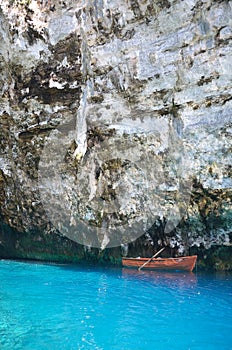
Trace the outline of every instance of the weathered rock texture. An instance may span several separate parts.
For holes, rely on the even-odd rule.
[[[1,227],[0,234],[0,257],[29,258],[66,261],[89,260],[120,261],[121,254],[136,255],[149,255],[161,245],[166,245],[166,255],[199,253],[199,263],[206,268],[232,269],[231,153],[232,113],[232,1],[196,0],[73,1],[1,0],[0,25],[0,121],[1,125],[0,192]],[[103,250],[84,246],[74,242],[86,242],[94,246],[118,245],[115,230],[113,240],[101,231],[103,224],[110,232],[111,226],[120,227],[124,239],[119,238],[122,246]],[[77,225],[78,220],[97,232],[96,242],[89,242],[83,228]],[[129,238],[135,227],[145,234],[128,245]],[[69,233],[71,226],[75,230]]]

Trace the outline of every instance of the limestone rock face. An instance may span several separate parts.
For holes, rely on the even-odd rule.
[[[122,254],[135,255],[150,255],[160,246],[166,246],[166,255],[198,253],[201,266],[231,270],[232,220],[231,200],[232,68],[232,1],[196,0],[154,0],[68,1],[2,0],[0,4],[0,122],[1,126],[0,145],[0,211],[1,215],[0,256],[73,261],[87,259],[119,261]]]

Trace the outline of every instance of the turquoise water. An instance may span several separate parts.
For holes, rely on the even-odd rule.
[[[39,350],[94,349],[143,350],[147,349],[182,350],[204,350],[223,350],[232,349],[232,276],[222,276],[176,273],[161,273],[123,269],[84,267],[78,267],[67,265],[55,265],[9,261],[1,260],[0,265],[0,350]]]

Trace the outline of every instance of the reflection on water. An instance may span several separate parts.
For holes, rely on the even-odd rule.
[[[161,271],[145,270],[141,270],[130,268],[123,268],[122,271],[122,276],[125,278],[131,277],[136,279],[147,280],[155,282],[160,284],[173,285],[178,285],[178,287],[182,287],[180,286],[186,287],[190,287],[196,284],[197,282],[197,275],[191,272],[173,272]]]

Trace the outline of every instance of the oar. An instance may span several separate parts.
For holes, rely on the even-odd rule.
[[[155,254],[147,261],[141,266],[137,269],[140,270],[157,256],[166,248],[164,247],[161,249]]]

